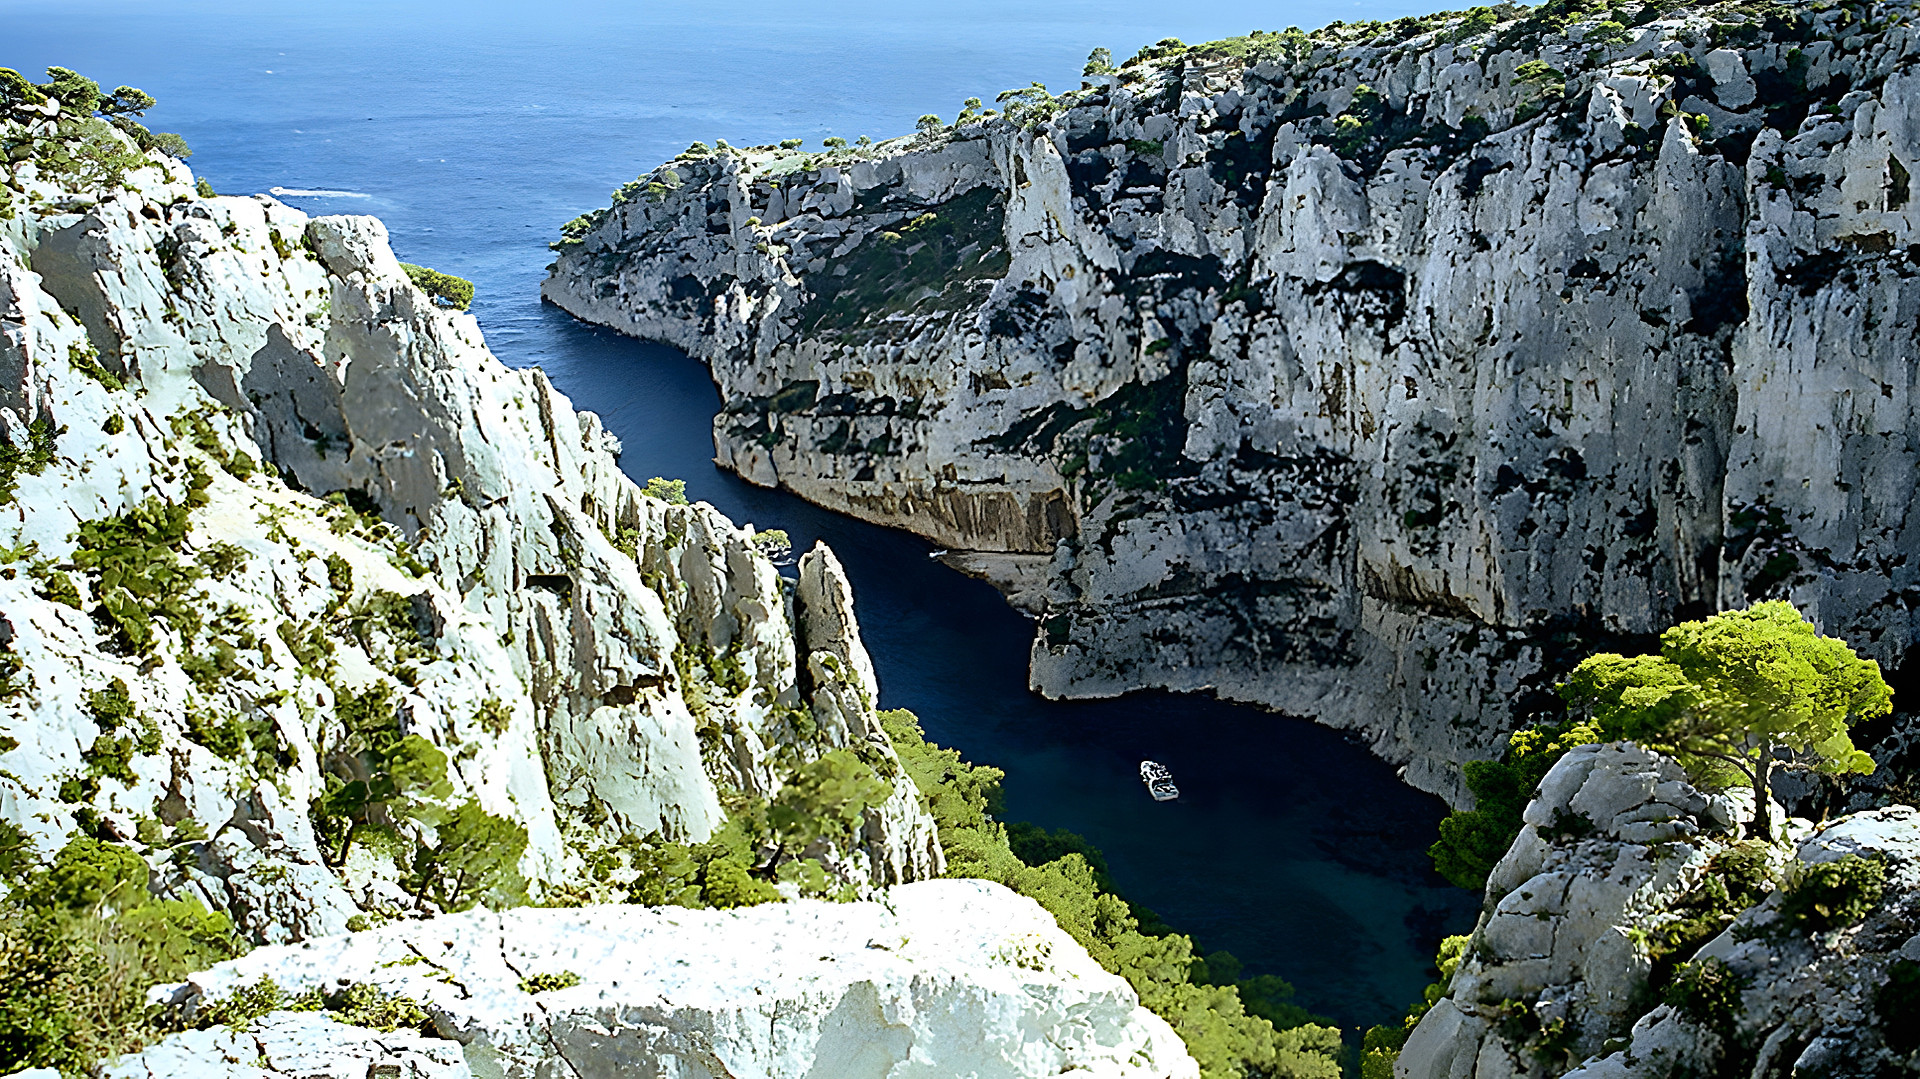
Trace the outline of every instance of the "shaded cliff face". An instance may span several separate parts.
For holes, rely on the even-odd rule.
[[[749,479],[930,538],[1038,615],[1030,681],[1049,696],[1106,695],[1146,686],[1211,690],[1360,731],[1417,786],[1459,798],[1457,763],[1492,752],[1500,733],[1554,706],[1551,682],[1589,650],[1640,646],[1674,620],[1781,596],[1897,673],[1914,643],[1915,330],[1920,323],[1919,35],[1890,8],[1700,8],[1666,16],[1631,5],[1584,17],[1543,7],[1496,25],[1457,16],[1152,50],[1078,92],[936,133],[817,156],[761,149],[686,155],[644,176],[570,230],[544,294],[578,316],[680,347],[707,361],[729,404],[714,426],[719,460]]]
[[[80,186],[39,157],[13,163],[14,200],[0,207],[0,769],[0,817],[45,855],[79,833],[109,838],[151,860],[156,891],[226,911],[257,942],[337,934],[355,914],[431,913],[450,904],[404,883],[409,859],[465,804],[525,832],[518,868],[550,900],[619,897],[619,883],[587,873],[626,837],[704,841],[741,801],[774,796],[798,766],[845,746],[897,781],[853,841],[816,852],[842,880],[865,887],[935,876],[942,866],[932,822],[901,775],[873,711],[877,693],[839,563],[822,547],[802,558],[798,581],[784,582],[747,533],[708,507],[646,497],[617,467],[618,442],[533,370],[509,371],[486,348],[472,317],[439,308],[410,283],[374,218],[308,217],[269,198],[202,198],[184,167],[155,155],[110,186]],[[327,832],[345,816],[331,799],[349,782],[394,788],[368,818],[391,842],[354,846]],[[59,139],[53,104],[0,114],[8,142]],[[420,782],[380,777],[383,748],[403,741]]]

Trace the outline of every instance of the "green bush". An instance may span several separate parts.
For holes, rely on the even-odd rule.
[[[208,1029],[214,1026],[225,1026],[237,1030],[244,1029],[256,1020],[276,1010],[292,1010],[293,1000],[269,977],[264,976],[257,982],[237,987],[224,997],[201,1003],[194,1011],[193,1019],[196,1029]]]
[[[274,1011],[323,1011],[341,1023],[388,1032],[402,1028],[415,1029],[430,1035],[434,1032],[428,1012],[419,1002],[360,982],[326,991],[316,986],[298,994],[289,994],[266,976],[258,982],[238,987],[224,997],[198,1005],[193,1015],[194,1026],[200,1030],[222,1025],[239,1031]]]
[[[660,477],[653,477],[647,481],[643,489],[644,495],[677,505],[688,505],[685,480],[667,479]]]
[[[437,904],[443,911],[461,911],[483,903],[496,910],[526,902],[526,882],[516,867],[529,841],[526,829],[515,822],[485,812],[475,800],[467,800],[436,830],[435,842],[419,844],[413,856],[411,870],[401,882],[414,895]]]
[[[1731,1032],[1741,1008],[1741,994],[1746,982],[1717,957],[1682,964],[1662,999],[1686,1018],[1709,1029],[1726,1034]]]
[[[489,697],[476,706],[475,723],[488,733],[496,737],[503,736],[511,724],[511,712],[503,702],[494,697]]]
[[[11,108],[17,105],[39,106],[45,102],[45,94],[16,70],[8,68],[0,68],[0,106]]]
[[[738,822],[730,822],[707,843],[691,847],[663,839],[656,834],[628,843],[634,876],[627,888],[627,901],[645,905],[678,905],[692,908],[709,907],[724,909],[780,900],[780,894],[771,882],[754,878],[750,872],[751,846]]]
[[[701,897],[707,906],[722,909],[727,909],[778,901],[781,896],[773,884],[753,878],[744,864],[737,858],[722,856],[711,859],[704,865],[701,878]]]
[[[766,810],[769,830],[777,848],[776,863],[784,856],[796,856],[818,841],[837,843],[849,840],[864,820],[866,811],[885,802],[892,795],[893,787],[874,775],[872,768],[847,749],[836,749],[796,769],[786,780]]]
[[[198,567],[179,558],[176,552],[187,536],[189,507],[150,497],[122,514],[80,523],[72,563],[93,579],[93,593],[99,604],[95,617],[112,632],[115,649],[129,655],[152,655],[155,638],[154,618],[166,619],[185,639],[198,631],[202,621],[193,587],[202,572]]]
[[[354,984],[342,990],[323,996],[325,1008],[335,1019],[346,1024],[387,1032],[402,1028],[416,1029],[430,1036],[433,1032],[429,1014],[419,1002],[407,997],[387,993],[372,985]]]
[[[529,995],[561,990],[579,985],[582,981],[579,975],[571,971],[563,971],[556,973],[535,973],[522,978],[519,983],[520,990]]]
[[[1671,985],[1679,963],[1731,924],[1740,912],[1760,901],[1776,884],[1766,842],[1746,839],[1716,854],[1695,886],[1669,906],[1670,919],[1647,930],[1640,939],[1651,963],[1648,984],[1653,993],[1663,993]]]
[[[52,460],[56,435],[50,421],[40,417],[28,424],[29,444],[23,447],[8,443],[0,444],[0,505],[13,503],[20,474],[39,475]]]
[[[354,842],[369,829],[388,831],[397,819],[431,819],[440,811],[437,805],[451,794],[445,754],[416,733],[402,736],[390,686],[383,681],[357,693],[340,686],[335,688],[337,735],[322,753],[326,790],[309,808],[324,853],[333,865],[343,864]]]
[[[433,299],[463,311],[468,309],[474,297],[474,285],[469,280],[415,264],[401,263],[402,268],[415,286]]]
[[[1339,1074],[1340,1031],[1310,1021],[1282,1030],[1261,1015],[1249,1014],[1240,984],[1210,984],[1206,979],[1238,972],[1228,956],[1197,957],[1190,938],[1175,933],[1148,934],[1126,900],[1101,887],[1092,863],[1077,849],[1036,867],[1021,860],[1010,846],[1007,828],[989,817],[999,807],[1000,770],[965,763],[956,752],[927,742],[911,712],[896,709],[879,715],[907,774],[914,780],[935,820],[949,864],[948,876],[991,879],[1035,900],[1105,969],[1129,980],[1146,1008],[1165,1018],[1181,1036],[1207,1079],[1254,1076],[1335,1079]],[[1030,850],[1074,844],[1068,833],[1027,832],[1023,844]],[[1259,995],[1268,1006],[1285,997],[1278,979],[1264,980]]]
[[[1526,728],[1509,736],[1507,749],[1499,761],[1469,761],[1463,768],[1464,778],[1475,799],[1475,809],[1451,813],[1439,826],[1439,839],[1429,850],[1436,869],[1454,885],[1472,890],[1484,889],[1490,871],[1505,854],[1522,828],[1522,814],[1542,778],[1573,747],[1602,740],[1598,728],[1591,724],[1563,724],[1558,726]]]
[[[781,559],[791,553],[791,539],[789,533],[781,529],[767,529],[756,532],[753,537],[753,543],[757,549],[771,559]]]
[[[1860,921],[1881,899],[1884,889],[1886,867],[1881,860],[1848,854],[1833,861],[1798,867],[1788,878],[1779,912],[1780,926],[1784,932],[1817,932],[1846,927]]]
[[[72,839],[45,868],[30,868],[23,838],[13,829],[13,852],[3,864],[14,885],[0,913],[0,1070],[53,1066],[69,1077],[86,1075],[97,1061],[137,1049],[162,1032],[144,999],[147,988],[239,954],[242,948],[226,915],[208,911],[196,901],[160,900],[149,894],[147,863],[130,850],[85,837]]]

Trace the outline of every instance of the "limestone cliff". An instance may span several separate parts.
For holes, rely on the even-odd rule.
[[[862,904],[807,901],[730,911],[602,907],[456,915],[293,947],[265,948],[194,977],[175,994],[189,1009],[218,1001],[268,978],[292,996],[350,981],[423,1004],[427,1028],[382,1034],[309,1011],[278,1010],[245,1024],[177,1035],[105,1070],[114,1079],[191,1075],[254,1079],[322,1075],[351,1079],[386,1074],[446,1079],[480,1076],[670,1076],[679,1079],[950,1076],[1047,1077],[1068,1073],[1104,1079],[1195,1079],[1198,1071],[1170,1026],[1143,1008],[1126,980],[1102,970],[1036,903],[988,882],[953,880],[897,886]]]
[[[1672,622],[1759,598],[1787,597],[1904,681],[1915,643],[1916,336],[1920,272],[1920,39],[1907,4],[1660,7],[1630,3],[1495,10],[1148,49],[1118,69],[1092,64],[1083,90],[1003,94],[1007,111],[877,145],[820,152],[696,148],[622,189],[613,205],[570,226],[544,294],[578,316],[681,347],[709,364],[727,403],[714,428],[719,460],[750,480],[928,537],[1038,615],[1031,684],[1050,696],[1105,695],[1145,686],[1208,690],[1360,731],[1417,786],[1459,799],[1457,762],[1494,751],[1500,733],[1555,704],[1545,688],[1592,649],[1641,644]]]
[[[1397,1079],[1507,1079],[1520,1075],[1618,1079],[1711,1075],[1912,1075],[1920,1020],[1920,811],[1904,805],[1864,812],[1815,827],[1803,819],[1786,822],[1792,842],[1782,849],[1736,840],[1729,831],[1741,808],[1696,790],[1676,763],[1625,743],[1577,747],[1551,769],[1525,813],[1526,826],[1488,882],[1485,909],[1444,995],[1421,1019],[1394,1065]],[[1878,882],[1865,885],[1819,874],[1844,860]]]
[[[746,533],[709,507],[648,498],[618,470],[618,443],[535,370],[509,370],[489,353],[471,316],[441,308],[411,284],[373,218],[308,217],[269,198],[201,197],[184,166],[154,154],[117,182],[86,184],[24,160],[0,210],[0,616],[6,675],[0,688],[0,812],[44,857],[78,831],[111,838],[148,858],[157,890],[226,911],[255,942],[340,933],[356,915],[416,916],[448,904],[419,879],[406,887],[407,853],[441,842],[437,830],[492,815],[526,832],[520,868],[540,896],[590,900],[606,891],[606,875],[586,872],[623,839],[706,840],[731,808],[776,795],[795,769],[843,747],[895,782],[850,843],[811,849],[842,882],[865,888],[935,876],[943,864],[932,826],[874,719],[876,690],[839,563],[822,547],[803,558],[797,581],[783,580]],[[0,117],[9,137],[54,128],[58,104]],[[358,843],[334,806],[349,806],[386,840]]]

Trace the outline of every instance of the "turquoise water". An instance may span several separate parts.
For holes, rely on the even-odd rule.
[[[181,132],[198,153],[191,163],[224,194],[289,189],[283,200],[313,213],[373,213],[386,220],[399,256],[475,280],[475,311],[495,352],[512,365],[540,364],[580,407],[598,410],[627,447],[622,463],[634,476],[671,475],[736,519],[830,541],[849,567],[886,706],[915,709],[933,738],[1007,770],[1008,815],[1083,833],[1105,850],[1119,886],[1209,949],[1230,949],[1255,973],[1277,973],[1298,985],[1300,1002],[1350,1027],[1395,1018],[1422,986],[1439,935],[1469,928],[1477,898],[1440,882],[1423,857],[1444,807],[1400,785],[1389,768],[1340,735],[1304,721],[1198,699],[1149,693],[1111,702],[1044,702],[1025,691],[1028,624],[986,587],[928,562],[926,544],[747,486],[713,468],[708,423],[719,402],[701,367],[676,352],[578,324],[537,298],[557,225],[604,202],[608,191],[695,140],[754,144],[783,138],[898,134],[926,111],[952,116],[962,100],[1039,80],[1057,90],[1073,85],[1089,49],[1104,45],[1120,56],[1167,35],[1195,41],[1264,29],[1416,13],[1413,5],[1186,3],[727,4],[542,4],[0,3],[0,64],[33,73],[54,63],[158,96],[151,127]],[[1142,756],[1168,763],[1184,793],[1176,804],[1152,804],[1136,776]]]

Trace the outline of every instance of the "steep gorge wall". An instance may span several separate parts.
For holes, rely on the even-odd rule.
[[[437,910],[421,889],[402,887],[407,848],[437,842],[433,812],[394,821],[400,851],[365,842],[343,861],[317,828],[330,771],[371,783],[363,726],[389,701],[394,735],[419,736],[446,763],[447,789],[409,793],[451,808],[466,801],[527,831],[520,869],[549,900],[619,898],[618,882],[590,872],[626,837],[705,841],[743,799],[773,797],[797,767],[844,747],[895,782],[850,844],[815,851],[841,881],[867,887],[936,876],[943,864],[932,826],[877,724],[876,688],[838,561],[821,547],[785,582],[747,534],[710,508],[648,498],[618,470],[618,442],[534,370],[510,371],[488,352],[472,317],[440,308],[410,283],[373,218],[309,217],[267,198],[202,198],[184,167],[156,156],[112,187],[80,188],[29,161],[18,165],[0,223],[0,429],[8,491],[0,500],[0,645],[0,816],[45,855],[79,832],[109,839],[149,859],[155,891],[224,909],[256,943],[339,933],[355,915],[408,916]],[[55,129],[53,105],[0,117],[9,137]],[[151,642],[132,641],[112,613],[146,611]],[[107,551],[87,530],[107,529],[123,546]]]
[[[877,147],[812,154],[761,149],[686,154],[630,185],[564,242],[544,294],[578,316],[681,347],[708,363],[728,405],[714,426],[719,460],[751,480],[932,539],[1038,616],[1031,684],[1050,696],[1108,695],[1147,686],[1215,692],[1357,730],[1417,786],[1459,798],[1458,763],[1492,753],[1502,732],[1554,706],[1551,682],[1593,648],[1641,646],[1671,622],[1763,597],[1788,597],[1907,684],[1915,635],[1916,330],[1920,330],[1920,79],[1910,5],[1703,7],[1674,13],[1628,4],[1582,12],[1549,5],[1492,25],[1455,16],[1151,50],[1077,93]],[[1904,745],[1896,731],[1874,730],[1884,759]]]

